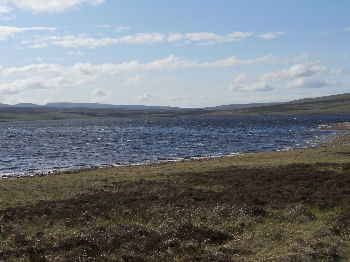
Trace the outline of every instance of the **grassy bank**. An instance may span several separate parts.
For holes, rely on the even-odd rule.
[[[66,174],[43,177],[0,180],[0,260],[7,261],[350,261],[350,146],[333,143],[321,148],[235,156],[211,160],[173,163],[147,166],[100,169],[74,174]]]

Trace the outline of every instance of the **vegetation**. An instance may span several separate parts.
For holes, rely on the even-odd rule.
[[[164,108],[144,109],[101,108],[77,108],[33,107],[6,107],[0,108],[0,121],[42,120],[76,119],[97,118],[136,117],[163,117],[186,116],[203,116],[212,115],[216,116],[229,115],[278,115],[313,114],[341,114],[350,113],[350,94],[344,94],[340,95],[330,96],[311,99],[304,99],[286,103],[274,104],[260,104],[240,105],[236,105],[242,109],[226,109],[229,108],[235,108],[235,105],[221,106],[203,109],[180,109],[174,108],[168,109]],[[250,108],[243,108],[248,106]]]
[[[321,148],[234,156],[215,159],[141,166],[98,169],[76,173],[17,179],[0,179],[0,260],[7,261],[350,261],[350,146],[333,142]]]
[[[269,106],[259,107],[244,109],[230,110],[220,111],[209,113],[215,115],[286,115],[309,114],[346,114],[350,113],[350,94],[342,94],[340,95],[336,95],[316,98],[308,99],[303,99],[290,102],[273,105]]]

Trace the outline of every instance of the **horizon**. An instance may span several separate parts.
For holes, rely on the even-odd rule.
[[[212,108],[225,106],[236,105],[241,105],[262,104],[276,104],[280,103],[280,104],[292,102],[301,100],[306,99],[315,99],[319,98],[350,94],[350,93],[344,93],[340,94],[336,94],[328,96],[318,97],[306,97],[294,100],[276,102],[276,101],[265,102],[261,103],[257,102],[248,103],[244,103],[228,104],[216,105],[208,107],[180,107],[165,105],[154,105],[150,106],[143,104],[111,104],[100,102],[77,102],[79,103],[73,102],[61,101],[53,102],[49,102],[45,104],[27,103],[8,104],[0,103],[0,105],[17,106],[23,104],[38,106],[40,107],[40,106],[44,107],[51,104],[92,104],[90,105],[97,104],[95,105],[115,106],[128,107],[128,106],[132,107],[133,106],[138,107],[136,106],[145,107],[162,107],[167,108],[167,107],[171,108],[190,109],[199,109]]]
[[[343,0],[333,2],[312,0],[307,2],[290,0],[262,2],[255,0],[236,2],[225,0],[218,2],[203,0],[200,5],[194,0],[165,1],[153,0],[142,2],[133,0],[127,1],[95,0],[63,1],[56,0],[38,1],[26,1],[0,0],[0,44],[3,52],[0,64],[0,103],[6,104],[31,103],[41,105],[60,102],[81,103],[95,103],[119,105],[171,106],[185,108],[199,108],[235,104],[286,102],[302,99],[349,93],[349,69],[350,49],[347,45],[350,39],[350,24],[347,17],[350,10],[350,2]]]

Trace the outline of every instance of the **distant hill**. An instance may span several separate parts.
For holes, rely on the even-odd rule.
[[[104,108],[131,109],[163,109],[161,110],[167,109],[172,110],[179,109],[178,107],[162,106],[155,106],[135,105],[114,105],[110,104],[90,103],[77,103],[63,102],[60,102],[56,103],[48,103],[42,107],[53,108]]]
[[[13,106],[10,107],[26,108],[41,107],[41,106],[31,103],[20,103],[18,104],[17,104]]]
[[[269,106],[279,104],[281,103],[276,103],[270,102],[272,103],[258,103],[240,104],[234,104],[224,105],[212,107],[206,107],[203,109],[210,110],[223,110],[240,109],[250,108],[259,107]]]
[[[77,108],[86,109],[133,109],[137,110],[148,109],[174,110],[176,110],[180,109],[179,107],[161,106],[156,106],[134,105],[114,105],[110,104],[92,103],[81,103],[61,102],[58,102],[54,103],[48,103],[44,105],[39,105],[31,103],[20,103],[15,105],[1,104],[0,105],[1,108],[45,108],[68,109],[74,109],[72,108],[79,109]]]
[[[52,103],[42,106],[28,103],[24,103],[13,106],[0,104],[0,121],[40,120],[76,119],[87,118],[114,118],[155,117],[198,116],[250,115],[287,115],[310,114],[350,114],[350,94],[337,95],[314,98],[302,99],[284,103],[262,103],[229,105],[207,108],[196,108],[188,109],[173,107],[133,105],[113,105],[93,103]]]
[[[17,108],[54,108],[65,109],[63,108],[70,109],[79,109],[77,108],[86,109],[130,109],[141,110],[145,109],[145,110],[149,109],[170,110],[180,110],[180,107],[162,106],[156,106],[134,105],[115,105],[111,104],[91,103],[83,103],[61,102],[56,102],[54,103],[48,103],[44,105],[39,105],[31,103],[20,103],[15,105],[1,104],[0,103],[0,107]],[[211,110],[221,110],[240,109],[258,107],[274,105],[279,103],[251,103],[247,104],[235,104],[223,105],[212,107],[206,107],[201,109],[213,111]],[[197,108],[190,108],[193,109],[199,109]]]
[[[345,94],[327,96],[315,98],[310,98],[302,99],[284,103],[276,104],[268,106],[256,107],[242,109],[222,110],[209,113],[213,115],[280,115],[303,114],[343,114],[347,113],[350,114],[350,92]]]

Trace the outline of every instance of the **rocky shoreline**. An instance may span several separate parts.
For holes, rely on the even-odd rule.
[[[323,147],[327,148],[331,148],[343,146],[350,145],[350,122],[342,122],[344,123],[339,123],[335,124],[325,127],[325,129],[343,131],[343,133],[335,136],[334,138],[329,141],[324,142],[322,145]]]

